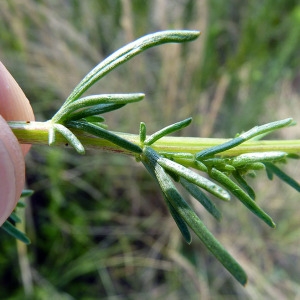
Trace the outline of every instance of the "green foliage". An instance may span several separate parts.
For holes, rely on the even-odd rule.
[[[180,194],[168,174],[176,181],[184,180],[188,183],[184,185],[187,191],[192,191],[191,195],[196,194],[196,198],[201,199],[201,195],[191,185],[201,188],[218,198],[226,201],[230,200],[229,191],[235,196],[251,211],[272,228],[275,224],[269,215],[262,210],[253,200],[253,194],[248,187],[245,191],[229,178],[230,172],[235,171],[243,187],[247,184],[239,172],[251,170],[252,165],[258,163],[267,163],[268,169],[290,184],[291,180],[278,169],[269,163],[283,160],[289,154],[282,151],[243,154],[229,159],[225,157],[214,157],[225,151],[236,147],[248,140],[260,138],[276,130],[293,124],[293,119],[288,119],[257,126],[229,141],[203,150],[190,157],[195,166],[199,163],[205,166],[205,170],[209,177],[226,188],[222,188],[214,182],[190,170],[183,165],[166,158],[161,157],[151,146],[160,139],[169,134],[182,129],[190,125],[192,118],[181,121],[168,126],[147,137],[145,123],[140,124],[140,146],[128,141],[92,122],[76,116],[76,121],[71,120],[74,111],[79,110],[83,112],[83,117],[98,117],[98,107],[109,104],[116,105],[139,101],[143,98],[144,94],[131,94],[122,97],[111,95],[80,97],[87,89],[113,69],[132,58],[137,54],[151,47],[170,42],[184,42],[194,40],[200,33],[193,31],[162,31],[141,38],[115,52],[97,66],[88,74],[84,78],[74,90],[59,110],[47,124],[49,124],[49,145],[54,145],[56,137],[56,132],[60,133],[75,149],[79,154],[85,154],[85,148],[70,128],[74,128],[106,140],[128,151],[144,164],[149,173],[156,179],[161,189],[167,205],[186,242],[190,244],[192,239],[188,229],[188,225],[212,253],[235,278],[244,286],[248,280],[245,271],[232,257],[203,224],[201,220]],[[8,219],[1,228],[16,238],[28,244],[30,240],[12,225]],[[9,219],[15,222],[21,222],[13,212]],[[85,110],[91,107],[94,113],[86,114]],[[210,212],[216,215],[216,210],[212,211],[210,204],[209,208]],[[102,122],[104,117],[100,116]],[[250,191],[250,196],[246,191]]]
[[[64,6],[60,1],[46,2],[28,0],[4,2],[1,8],[2,25],[0,42],[4,61],[23,88],[33,105],[38,119],[49,119],[61,103],[52,99],[65,99],[69,92],[88,70],[115,49],[137,37],[146,33],[168,28],[200,28],[204,34],[201,40],[177,51],[175,45],[161,51],[153,50],[116,70],[113,76],[103,78],[96,89],[104,93],[119,91],[123,93],[131,92],[133,82],[136,90],[146,90],[147,100],[141,105],[126,105],[120,112],[108,105],[102,108],[115,110],[106,120],[110,128],[121,128],[125,131],[136,132],[138,122],[143,119],[150,133],[191,115],[195,121],[179,135],[202,136],[229,136],[270,119],[281,119],[298,111],[297,100],[287,103],[288,93],[279,101],[283,83],[293,84],[299,67],[297,47],[299,5],[292,1],[284,2],[245,3],[212,1],[200,7],[201,1],[189,1],[175,4],[170,13],[165,13],[168,6],[158,6],[149,2],[132,1],[125,11],[121,1],[78,1]],[[29,187],[37,192],[31,197],[32,214],[27,217],[27,232],[33,242],[27,250],[32,266],[24,274],[33,273],[34,295],[38,298],[104,298],[114,297],[141,298],[193,298],[198,294],[207,299],[232,297],[255,298],[294,298],[297,293],[299,271],[297,267],[299,234],[298,198],[276,180],[277,175],[266,167],[266,171],[274,176],[273,183],[261,186],[260,180],[252,181],[253,169],[265,168],[269,162],[262,164],[253,163],[238,173],[232,169],[227,171],[235,178],[247,179],[246,185],[257,191],[257,202],[268,210],[279,227],[272,232],[234,201],[217,203],[218,209],[228,221],[216,222],[203,212],[197,203],[190,203],[205,224],[246,269],[249,276],[249,288],[241,289],[211,257],[196,238],[190,246],[183,244],[161,202],[155,184],[142,171],[126,158],[92,152],[80,157],[70,151],[34,147],[27,160],[27,174]],[[24,258],[24,254],[18,254],[9,237],[1,234],[1,281],[4,285],[2,297],[24,299],[17,258]],[[215,116],[212,109],[218,87],[222,87],[222,76],[228,76],[229,82],[221,99],[222,107]],[[194,167],[190,153],[173,154],[168,150],[160,156]],[[206,172],[208,167],[196,161],[197,169]],[[293,170],[293,164],[288,164],[289,172],[297,173]],[[154,18],[159,11],[165,18]],[[191,198],[179,189],[188,202]],[[15,283],[13,290],[5,282]],[[230,165],[225,161],[223,173]],[[206,158],[209,166],[216,163]],[[173,179],[177,176],[167,173]]]

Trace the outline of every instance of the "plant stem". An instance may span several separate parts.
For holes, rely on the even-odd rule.
[[[227,141],[229,139],[207,138],[181,137],[164,137],[153,143],[152,148],[158,152],[172,152],[176,153],[181,152],[194,154],[209,147],[218,145]],[[260,140],[258,141],[248,141],[232,149],[226,151],[221,154],[229,156],[234,156],[246,153],[257,152],[280,151],[288,153],[300,153],[300,140]],[[48,133],[51,123],[47,122],[7,122],[16,136],[20,143],[27,144],[31,144],[48,145]],[[106,140],[88,134],[79,130],[72,129],[72,131],[79,139],[86,149],[96,149],[111,152],[116,152],[134,156],[137,154],[120,147]],[[140,135],[115,132],[114,133],[127,140],[140,146]],[[56,146],[69,146],[64,137],[57,133],[56,140],[54,144]]]

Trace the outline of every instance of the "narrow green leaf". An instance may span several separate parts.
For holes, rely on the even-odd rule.
[[[195,160],[194,163],[194,168],[196,168],[196,169],[206,173],[208,172],[208,169],[205,165],[205,164],[199,161]]]
[[[16,207],[21,208],[25,208],[26,206],[26,205],[23,201],[19,200],[16,206]]]
[[[175,188],[169,189],[165,191],[165,192],[172,205],[176,209],[179,214],[196,234],[204,244],[229,272],[243,285],[245,285],[247,281],[247,276],[242,268],[238,263],[226,250],[211,233],[185,201],[176,190]],[[161,180],[165,180],[163,177]]]
[[[220,221],[221,217],[222,217],[221,213],[210,199],[202,192],[200,188],[183,178],[180,178],[180,182],[182,185],[188,192],[190,194],[197,200],[201,203],[206,210],[219,221]]]
[[[150,165],[148,162],[149,161],[146,161],[143,159],[141,160],[146,169],[152,177],[154,179],[157,181],[156,174],[155,176],[154,170]]]
[[[261,219],[272,228],[275,228],[276,226],[271,217],[262,210],[250,196],[235,183],[227,176],[218,170],[214,168],[213,167],[209,173],[210,177],[214,179],[221,184],[235,196],[251,211]]]
[[[231,173],[236,180],[251,198],[251,199],[255,201],[256,196],[254,190],[250,187],[246,181],[241,175],[239,171],[235,171]]]
[[[168,199],[167,199],[164,194],[165,201],[171,214],[185,241],[189,244],[191,244],[192,240],[192,238],[187,225],[183,218],[181,216],[177,211],[172,205]]]
[[[99,104],[99,105],[92,106],[94,107],[84,109],[70,114],[65,117],[64,120],[66,122],[70,121],[74,121],[86,118],[92,116],[94,116],[105,113],[115,110],[119,109],[125,106],[127,104]]]
[[[219,198],[225,201],[229,201],[230,197],[228,193],[224,189],[217,185],[213,182],[203,177],[189,169],[177,163],[167,159],[159,157],[159,155],[150,147],[146,146],[144,149],[144,152],[147,156],[147,153],[153,156],[156,155],[159,166],[160,165],[165,169],[174,173],[184,178],[190,182],[204,189]]]
[[[165,172],[174,180],[172,181],[179,182],[181,177],[180,176],[180,175],[172,171],[168,170],[165,169]]]
[[[214,167],[220,170],[230,172],[235,171],[235,167],[231,164],[231,160],[227,158],[217,157],[212,157],[210,158],[209,158],[202,160],[202,163],[206,165],[208,169]]]
[[[145,96],[145,94],[141,93],[132,93],[128,94],[104,94],[87,96],[79,99],[71,103],[67,107],[70,112],[80,109],[84,107],[92,106],[102,104],[126,104],[141,101]]]
[[[8,221],[6,221],[2,224],[1,228],[7,232],[9,234],[15,238],[21,241],[26,244],[30,244],[30,240],[25,234],[20,231]]]
[[[204,172],[207,172],[207,167],[201,162],[195,160],[195,158],[194,154],[190,153],[182,152],[176,152],[159,151],[159,155],[165,158],[169,159],[178,163],[186,167],[191,167],[200,170]]]
[[[163,193],[163,195],[164,199],[169,210],[172,216],[182,235],[185,241],[189,244],[191,243],[192,239],[188,228],[185,222],[182,218],[173,207],[170,202],[165,196]],[[154,165],[150,165],[147,161],[143,160],[142,161],[143,165],[144,165],[152,177],[158,182],[157,180],[153,166]]]
[[[243,285],[245,285],[247,281],[247,276],[242,268],[226,250],[216,239],[201,221],[196,214],[182,197],[179,193],[171,180],[162,167],[158,164],[157,157],[153,152],[147,152],[144,159],[147,159],[152,168],[154,168],[154,171],[164,196],[168,199],[172,206],[183,219],[190,227],[200,239],[208,249],[239,282]]]
[[[142,153],[142,149],[139,146],[128,141],[111,132],[93,124],[86,122],[71,121],[66,124],[66,125],[72,128],[74,128],[82,130],[91,134],[110,141],[110,142],[115,144],[127,150],[131,151],[135,153]]]
[[[17,216],[15,212],[12,212],[10,216],[9,217],[10,220],[16,223],[21,223],[21,219]]]
[[[48,135],[48,141],[49,145],[53,145],[54,144],[56,139],[55,134],[55,130],[54,126],[50,126],[49,128]]]
[[[287,152],[277,151],[273,151],[269,152],[264,152],[248,153],[242,154],[233,158],[231,161],[232,166],[237,167],[243,166],[243,165],[251,163],[264,162],[270,162],[277,161],[283,159],[287,156]]]
[[[54,130],[58,132],[62,135],[63,135],[66,140],[71,144],[78,153],[83,154],[85,153],[85,150],[83,146],[79,140],[68,128],[63,125],[59,124],[53,124],[53,126]]]
[[[140,125],[139,135],[140,137],[140,143],[143,145],[145,141],[146,137],[146,126],[144,122],[141,122]]]
[[[197,153],[196,156],[195,156],[197,160],[203,160],[203,159],[225,151],[235,147],[239,145],[245,141],[246,140],[240,137],[238,137],[231,140],[220,145],[211,147],[203,150]]]
[[[129,60],[135,56],[149,48],[166,43],[179,43],[191,41],[196,39],[201,33],[197,31],[177,30],[171,30],[169,31],[163,31],[147,35],[138,39],[135,41],[121,48],[112,54],[100,63],[83,78],[81,82],[77,85],[73,91],[67,99],[64,105],[69,103],[79,98],[84,92],[105,75],[114,69],[118,66]]]
[[[295,159],[299,159],[300,157],[300,155],[299,155],[295,153],[288,153],[287,156],[287,158]]]
[[[267,176],[269,180],[273,180],[273,176],[274,178],[273,173],[270,168],[268,168],[264,165],[266,170]]]
[[[129,103],[141,101],[145,95],[142,93],[133,93],[129,94],[104,94],[87,96],[76,100],[76,101],[70,103],[62,109],[60,114],[56,114],[52,119],[52,122],[57,123],[57,122],[62,123],[66,120],[70,119],[70,114],[78,110],[81,110],[93,106],[101,105],[106,104],[122,104],[124,105]]]
[[[270,163],[264,163],[267,169],[267,171],[270,171],[283,181],[299,192],[300,192],[300,184],[284,172],[276,166],[274,164]]]
[[[85,118],[84,120],[88,122],[97,123],[101,123],[105,122],[105,119],[101,116],[95,115],[97,116],[90,116]]]
[[[243,133],[237,137],[220,145],[211,147],[197,153],[196,155],[196,159],[198,160],[202,160],[207,157],[220,153],[235,147],[246,141],[255,137],[261,134],[269,133],[273,131],[293,124],[293,119],[289,118],[287,119],[286,119],[269,123],[259,126],[257,126],[253,128],[248,131]]]
[[[160,155],[162,155],[167,158],[169,158],[175,161],[183,159],[188,160],[194,160],[194,155],[192,153],[176,152],[177,153],[171,152],[160,152]]]
[[[23,189],[21,194],[20,198],[26,198],[31,196],[34,192],[33,190],[27,189]]]
[[[239,168],[237,169],[244,171],[242,172],[247,172],[253,170],[263,170],[265,169],[265,165],[263,163],[257,162],[255,163],[250,163],[246,165]]]
[[[192,118],[189,118],[182,121],[175,123],[164,128],[156,132],[147,138],[144,143],[146,144],[144,145],[151,145],[164,136],[182,129],[186,127],[192,122]]]

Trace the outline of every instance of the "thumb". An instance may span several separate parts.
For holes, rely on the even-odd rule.
[[[20,146],[15,136],[9,127],[6,121],[33,121],[34,117],[32,109],[29,102],[21,89],[14,79],[1,62],[0,63],[0,226],[4,223],[14,209],[23,189],[25,180],[25,169],[24,156],[28,151],[30,147],[29,145],[22,145]]]
[[[5,67],[0,60],[0,115],[7,121],[35,121],[33,111],[29,102],[24,93],[12,76]],[[24,156],[29,150],[31,145],[23,145],[21,146]]]

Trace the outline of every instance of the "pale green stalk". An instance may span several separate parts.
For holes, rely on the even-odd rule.
[[[209,147],[215,146],[224,143],[230,139],[206,138],[184,137],[164,137],[153,143],[152,148],[158,152],[172,152],[176,153],[181,152],[194,154]],[[230,156],[234,156],[246,153],[276,151],[280,151],[288,153],[300,153],[300,140],[260,140],[258,141],[248,141],[231,149],[222,152],[223,155]],[[48,122],[9,122],[9,125],[20,142],[26,144],[31,144],[48,145],[48,136],[50,125]],[[84,132],[78,130],[72,129],[78,139],[79,139],[86,149],[97,149],[112,152],[119,152],[121,153],[135,156],[136,154],[130,151],[124,149],[106,140],[92,136]],[[114,133],[127,140],[142,147],[140,140],[140,136],[138,135],[116,132]],[[58,134],[57,135],[54,145],[57,146],[69,146],[67,141],[62,135]]]

